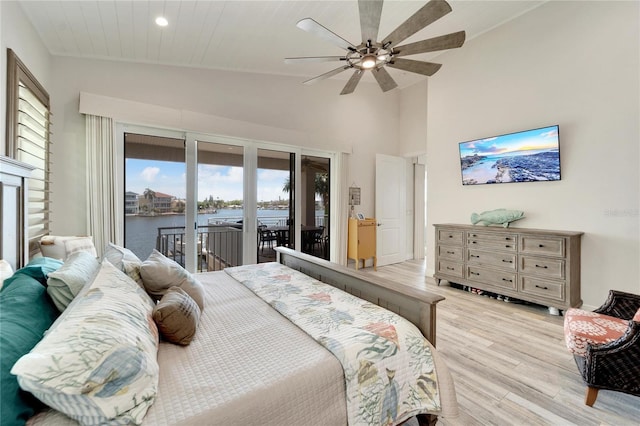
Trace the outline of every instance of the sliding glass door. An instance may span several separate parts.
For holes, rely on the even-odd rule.
[[[258,263],[273,261],[276,259],[274,248],[278,246],[295,247],[295,205],[294,201],[295,177],[293,172],[295,165],[295,154],[276,150],[258,148],[257,153],[257,225],[258,242],[257,259]]]
[[[124,227],[125,246],[135,253],[140,259],[146,259],[153,249],[158,249],[165,255],[184,265],[184,254],[183,250],[185,227],[186,188],[185,181],[185,143],[183,139],[132,133],[124,133],[125,178]]]
[[[301,234],[302,238],[301,250],[314,256],[329,259],[330,228],[329,224],[330,212],[330,159],[326,157],[302,155],[301,160],[301,183],[300,187],[302,216]]]
[[[198,270],[205,271],[221,270],[229,266],[243,265],[243,239],[244,201],[244,151],[242,146],[204,141],[197,141],[197,242]]]
[[[243,264],[275,261],[275,246],[286,246],[329,260],[331,196],[330,191],[331,155],[310,155],[305,151],[280,145],[230,138],[132,127],[121,133],[124,143],[124,191],[125,245],[143,260],[155,249],[192,271],[210,271]]]

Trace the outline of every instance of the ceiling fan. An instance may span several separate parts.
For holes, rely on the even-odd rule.
[[[439,70],[442,64],[401,58],[405,56],[455,48],[462,46],[465,40],[465,31],[460,31],[416,42],[398,46],[401,42],[452,11],[450,5],[444,0],[431,0],[399,26],[380,42],[377,41],[383,0],[358,0],[362,38],[362,44],[354,45],[310,18],[301,19],[295,26],[315,35],[345,50],[346,54],[341,56],[303,57],[285,58],[285,63],[318,62],[343,61],[344,65],[304,82],[304,84],[312,84],[330,77],[349,69],[354,69],[354,72],[340,94],[345,95],[353,92],[365,72],[370,70],[384,93],[395,88],[397,84],[384,67],[389,67],[420,74],[430,76]]]

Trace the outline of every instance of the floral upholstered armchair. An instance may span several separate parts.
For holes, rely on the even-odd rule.
[[[605,303],[593,312],[573,308],[566,311],[564,325],[565,340],[568,348],[572,353],[587,388],[585,404],[591,407],[595,402],[599,389],[606,389],[640,396],[640,295],[633,294],[610,289],[609,295]]]

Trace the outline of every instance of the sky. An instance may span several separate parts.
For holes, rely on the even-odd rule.
[[[475,154],[482,155],[492,155],[503,154],[516,151],[549,149],[553,148],[558,149],[558,126],[547,127],[520,132],[467,142],[459,144],[461,157],[471,156]]]
[[[186,198],[186,167],[184,163],[133,159],[125,159],[126,178],[126,191],[135,192],[142,195],[146,188],[180,198]],[[212,196],[214,200],[218,198],[226,201],[243,199],[243,167],[205,165],[198,165],[198,201],[202,201]],[[288,177],[288,171],[258,169],[258,201],[269,201],[283,199],[288,199],[288,194],[282,191],[285,181]]]

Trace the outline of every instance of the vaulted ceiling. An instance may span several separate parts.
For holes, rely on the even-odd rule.
[[[341,37],[356,44],[361,42],[358,2],[354,0],[306,0],[154,1],[132,0],[98,1],[91,0],[71,1],[61,0],[23,1],[19,2],[52,55],[127,61],[296,76],[302,81],[336,68],[335,63],[312,63],[284,64],[284,57],[339,55],[343,53],[339,48],[297,28],[295,23],[302,18],[311,17]],[[497,1],[474,0],[470,1],[449,0],[453,11],[405,41],[412,42],[461,30],[467,32],[467,41],[543,4],[547,0]],[[420,8],[427,1],[388,0],[383,7],[379,34],[384,37]],[[402,88],[428,77],[394,69],[389,72]],[[414,55],[411,59],[436,61],[437,53]],[[154,23],[157,16],[165,16],[170,24],[161,28]],[[343,73],[333,78],[347,79],[352,73]],[[447,72],[445,64],[439,72]]]

